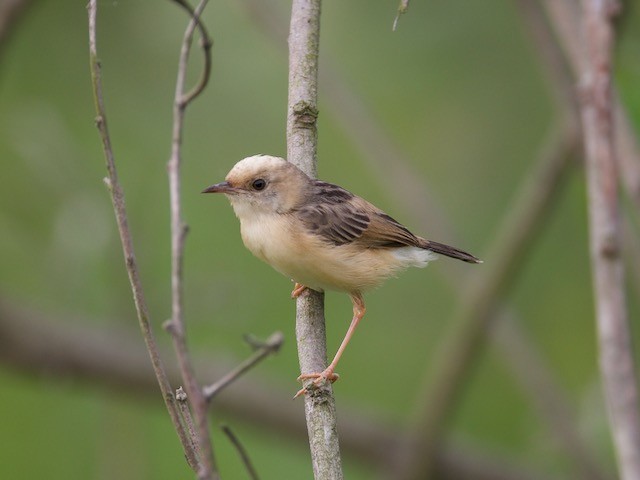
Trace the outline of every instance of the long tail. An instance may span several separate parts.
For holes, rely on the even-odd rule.
[[[428,240],[424,240],[424,244],[423,248],[430,250],[436,253],[441,254],[453,258],[461,260],[465,262],[478,264],[484,262],[471,254],[451,246]]]

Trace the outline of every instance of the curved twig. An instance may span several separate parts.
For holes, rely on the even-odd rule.
[[[195,10],[184,0],[172,0],[186,10],[189,14],[192,20],[189,26],[185,32],[183,47],[187,49],[186,57],[188,57],[188,50],[191,44],[191,41],[196,25],[200,32],[204,64],[201,76],[197,84],[187,94],[181,94],[180,102],[183,109],[201,93],[207,85],[210,78],[212,61],[211,56],[211,50],[213,46],[213,41],[208,32],[205,25],[200,19],[202,12],[206,6],[208,0],[202,2],[197,6]]]
[[[105,180],[110,192],[125,260],[126,267],[133,294],[138,319],[151,361],[155,375],[172,422],[182,444],[186,459],[191,467],[196,471],[198,462],[188,434],[180,419],[180,414],[175,402],[175,398],[160,356],[150,323],[147,306],[139,276],[138,268],[134,252],[132,237],[129,229],[123,190],[119,182],[109,133],[103,97],[100,64],[98,60],[96,41],[97,0],[90,0],[88,7],[89,21],[89,39],[90,65],[96,115],[96,123],[102,140],[108,174]]]
[[[613,17],[620,7],[616,0],[583,0],[586,55],[582,75],[582,116],[587,170],[590,238],[593,285],[596,307],[596,317],[600,354],[600,366],[609,414],[609,420],[620,476],[624,480],[640,479],[640,433],[639,392],[625,294],[624,267],[621,254],[621,236],[618,194],[619,190],[615,146],[614,107],[612,87],[612,71],[614,38]]]
[[[220,379],[214,383],[203,388],[203,393],[207,402],[211,402],[215,397],[219,393],[226,387],[238,379],[243,374],[271,354],[277,353],[283,343],[284,337],[282,333],[278,331],[273,334],[264,342],[257,346],[256,351],[247,359],[241,363]]]
[[[205,28],[200,20],[200,15],[209,0],[202,0],[194,10],[184,0],[173,0],[192,14],[192,18],[185,31],[179,61],[174,100],[171,156],[167,165],[169,182],[171,224],[171,269],[172,315],[171,320],[166,323],[166,329],[171,335],[182,376],[195,420],[196,442],[201,453],[199,477],[203,479],[212,479],[218,477],[212,442],[208,424],[207,401],[197,381],[186,341],[183,312],[183,264],[185,240],[188,229],[182,218],[181,195],[180,191],[181,181],[180,171],[181,161],[181,152],[185,110],[189,103],[200,94],[208,81],[210,69],[210,42]],[[203,39],[203,49],[205,57],[205,65],[204,72],[198,85],[188,94],[184,94],[191,45],[196,27],[200,29]]]

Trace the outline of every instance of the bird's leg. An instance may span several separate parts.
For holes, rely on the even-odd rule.
[[[293,290],[291,293],[291,298],[297,298],[309,287],[306,287],[306,286],[296,282]]]
[[[358,324],[365,314],[366,310],[365,304],[361,293],[358,292],[350,294],[353,305],[353,318],[345,336],[338,350],[329,366],[323,372],[319,373],[301,374],[297,380],[315,379],[313,383],[316,387],[327,381],[334,382],[340,377],[334,371]],[[298,397],[306,391],[306,387],[298,391],[294,398]]]

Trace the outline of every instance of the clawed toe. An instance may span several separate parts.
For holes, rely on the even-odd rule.
[[[306,286],[296,282],[293,290],[291,293],[291,298],[295,299],[299,297],[307,288]]]
[[[339,374],[332,372],[324,372],[320,373],[301,374],[297,379],[298,381],[302,381],[310,379],[316,379],[313,383],[317,386],[329,380],[332,383],[339,379]]]
[[[316,373],[302,374],[296,379],[299,381],[314,379],[314,381],[300,389],[293,398],[297,398],[302,395],[309,390],[309,389],[313,384],[313,388],[318,388],[327,382],[333,383],[339,379],[339,375],[328,369],[320,373]]]

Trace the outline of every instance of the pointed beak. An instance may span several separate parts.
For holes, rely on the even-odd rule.
[[[227,181],[225,181],[220,183],[212,185],[204,189],[201,193],[216,193],[233,194],[238,193],[238,190],[230,185]]]

